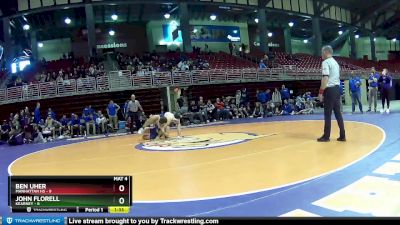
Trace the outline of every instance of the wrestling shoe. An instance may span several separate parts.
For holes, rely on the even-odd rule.
[[[387,109],[386,112],[388,115],[390,113],[390,109]]]
[[[383,109],[381,109],[380,112],[382,114],[386,111]]]

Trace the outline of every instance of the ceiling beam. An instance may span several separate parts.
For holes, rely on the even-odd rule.
[[[361,24],[365,23],[374,18],[381,12],[387,9],[395,4],[397,4],[400,2],[397,0],[391,0],[387,1],[383,4],[378,7],[379,8],[374,8],[369,12],[365,15],[359,19],[353,22],[354,25]]]

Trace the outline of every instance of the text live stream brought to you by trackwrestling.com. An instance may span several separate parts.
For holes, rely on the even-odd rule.
[[[209,225],[220,224],[220,219],[196,218],[161,218],[163,217],[155,218],[143,218],[121,217],[95,217],[85,217],[87,218],[79,217],[29,217],[19,216],[17,217],[11,216],[7,217],[0,217],[0,224],[9,225],[17,225],[21,224],[28,225],[43,225],[47,224],[62,225],[77,225],[88,224],[121,225],[155,225],[182,224],[205,225]]]

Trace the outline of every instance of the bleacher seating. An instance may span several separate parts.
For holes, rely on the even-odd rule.
[[[160,101],[160,89],[143,89],[141,90],[129,91],[109,92],[85,95],[71,96],[54,98],[44,99],[40,99],[41,106],[42,118],[44,117],[45,113],[49,107],[56,111],[57,119],[64,114],[70,115],[72,113],[77,113],[81,114],[84,107],[90,104],[96,110],[101,110],[105,113],[105,109],[110,99],[122,107],[125,101],[129,99],[131,94],[134,93],[143,106],[146,114],[150,114],[159,113],[161,108]],[[33,100],[22,104],[20,103],[14,103],[1,106],[3,110],[0,110],[0,118],[7,119],[10,112],[19,112],[23,107],[28,106],[31,112],[34,110],[36,102],[40,100]],[[118,114],[121,120],[122,118],[121,110]]]

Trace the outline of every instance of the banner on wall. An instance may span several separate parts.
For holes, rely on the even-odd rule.
[[[202,25],[195,25],[190,27],[191,31],[191,41],[194,42],[241,42],[240,35],[240,28],[236,26],[224,26]],[[163,39],[160,44],[177,44],[182,43],[182,33],[178,24],[174,21],[163,25]]]

